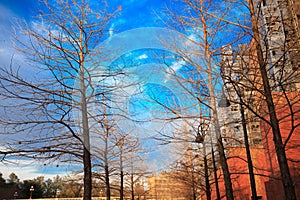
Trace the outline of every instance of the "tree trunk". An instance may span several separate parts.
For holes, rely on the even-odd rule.
[[[192,190],[193,194],[192,198],[193,200],[197,200],[197,192],[196,189],[197,191],[195,181],[194,171],[195,171],[193,166],[192,175]]]
[[[92,195],[91,191],[92,187],[91,164],[91,160],[90,151],[86,148],[84,146],[84,155],[83,153],[84,161],[84,196],[83,200],[91,200]]]
[[[208,86],[210,94],[210,104],[212,111],[211,110],[212,116],[212,123],[214,128],[215,134],[216,132],[217,145],[220,158],[220,163],[222,168],[224,179],[226,192],[226,196],[227,200],[232,200],[234,199],[232,186],[230,174],[229,170],[225,153],[224,145],[223,145],[218,118],[216,102],[215,92],[214,92],[212,72],[211,59],[209,49],[209,45],[207,39],[207,34],[206,27],[207,26],[203,25],[204,34],[203,35],[205,43],[205,58],[207,63],[208,69],[208,76],[209,82]]]
[[[205,50],[204,55],[208,70],[208,85],[210,96],[210,101],[212,120],[213,127],[216,134],[216,138],[218,143],[218,150],[220,158],[220,161],[223,173],[225,185],[226,192],[226,196],[227,200],[232,200],[234,199],[232,186],[230,174],[228,166],[224,148],[220,131],[220,127],[219,122],[216,103],[216,98],[213,85],[213,73],[211,59],[211,53],[209,49],[210,46],[208,40],[208,36],[206,20],[202,15],[201,20],[203,27],[203,40],[205,44]],[[200,4],[203,5],[203,4],[202,0],[200,0]]]
[[[106,199],[109,200],[111,199],[110,184],[109,173],[109,169],[107,163],[105,166],[105,177],[106,191]]]
[[[252,0],[249,0],[249,7],[252,21],[253,37],[255,41],[256,49],[258,60],[259,68],[260,66],[261,78],[262,78],[266,101],[268,109],[273,136],[273,140],[275,145],[277,158],[278,158],[278,163],[280,168],[281,176],[286,200],[296,200],[295,188],[291,177],[285,151],[282,140],[279,126],[279,122],[277,118],[275,106],[274,104],[268,76],[266,66],[266,62],[264,62],[263,53],[262,46],[261,48],[260,40],[258,24],[256,17]]]
[[[80,66],[80,75],[81,107],[82,122],[83,138],[83,145],[84,150],[83,154],[84,172],[84,196],[83,200],[91,200],[92,194],[92,179],[91,166],[90,145],[89,126],[88,122],[86,94],[85,75],[84,63],[83,48],[83,31],[81,28],[80,30],[79,44],[80,49],[79,56],[80,56],[79,60]]]
[[[211,148],[212,158],[213,165],[214,175],[215,182],[216,194],[217,200],[221,200],[221,198],[219,188],[217,173],[217,170],[215,158],[213,146],[212,142],[211,144]]]
[[[124,180],[123,165],[122,150],[121,148],[120,157],[120,183],[121,181],[120,186],[120,200],[123,200],[124,194]]]
[[[132,173],[131,176],[131,199],[134,200],[135,197],[134,192],[134,177]]]
[[[220,158],[220,162],[222,169],[224,178],[226,193],[226,199],[229,200],[233,200],[234,198],[233,193],[233,189],[232,187],[230,174],[228,166],[227,161],[223,144],[221,136],[218,139],[218,150]]]
[[[123,200],[124,198],[124,174],[122,169],[121,171],[121,181],[120,196],[120,200]]]
[[[204,163],[205,177],[206,193],[206,198],[207,200],[211,200],[211,193],[209,180],[208,167],[208,163],[206,153],[204,156]]]
[[[110,132],[109,128],[108,117],[109,116],[105,115],[103,122],[104,123],[105,131],[105,141],[104,158],[104,164],[105,176],[106,194],[106,199],[109,200],[111,199],[110,180],[109,166],[108,159],[108,149],[109,143],[108,145],[109,140],[109,136]],[[107,113],[106,106],[104,108],[104,112],[105,114]]]
[[[240,105],[240,109],[242,122],[243,131],[244,135],[244,141],[246,152],[248,167],[250,181],[252,197],[251,199],[254,200],[258,200],[256,188],[255,178],[253,168],[252,160],[251,156],[250,147],[248,139],[248,135],[247,131],[245,115],[244,110],[244,108],[241,101]],[[241,94],[238,94],[238,95],[240,98],[241,100]]]

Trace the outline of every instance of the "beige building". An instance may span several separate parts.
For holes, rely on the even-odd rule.
[[[299,78],[300,70],[300,57],[299,53],[300,47],[300,0],[263,0],[258,8],[259,8],[260,24],[262,34],[261,39],[262,46],[266,46],[269,51],[265,53],[265,57],[269,61],[268,66],[270,75],[274,77],[272,84],[275,88],[276,91],[282,91],[282,86],[286,89],[294,91],[300,89],[300,82]]]
[[[162,172],[162,173],[148,177],[148,192],[147,199],[164,200],[188,200],[190,194],[189,190],[189,186],[182,181],[175,177],[178,177],[178,173],[172,173]]]

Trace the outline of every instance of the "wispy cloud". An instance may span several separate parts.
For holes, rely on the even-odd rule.
[[[115,24],[113,23],[112,23],[109,29],[109,36],[112,37],[114,33],[114,28]]]
[[[0,166],[0,172],[3,174],[4,178],[8,178],[11,173],[15,173],[19,178],[21,180],[31,179],[35,178],[39,176],[43,176],[46,178],[52,178],[57,175],[58,175],[62,176],[67,175],[68,171],[62,167],[57,168],[56,166],[44,166],[40,163],[27,160],[9,160],[10,164],[1,163]]]
[[[10,10],[0,5],[0,30],[1,28],[0,35],[0,63],[1,67],[6,66],[7,66],[11,63],[12,57],[14,61],[14,62],[18,62],[22,63],[24,57],[19,54],[15,49],[13,46],[12,38],[14,34],[14,31],[12,27],[13,25],[13,21],[14,21],[18,18],[17,15]]]
[[[186,62],[182,60],[177,61],[173,62],[171,66],[168,68],[167,69],[167,73],[166,73],[164,82],[168,82],[166,81],[170,80],[172,74],[175,74],[180,68],[186,64]]]

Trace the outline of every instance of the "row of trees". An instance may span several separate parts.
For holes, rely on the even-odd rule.
[[[47,198],[56,197],[59,195],[65,196],[76,197],[82,192],[82,183],[79,181],[75,182],[68,177],[60,178],[62,177],[57,176],[52,179],[46,179],[42,176],[37,177],[33,179],[29,180],[20,181],[18,177],[15,173],[11,173],[6,181],[0,173],[0,179],[1,183],[0,187],[1,193],[1,199],[12,198],[30,198],[30,188],[34,189],[31,194],[33,198],[36,198],[49,197]]]
[[[6,181],[0,173],[0,182],[1,198],[30,198],[30,188],[34,189],[32,192],[32,198],[52,198],[56,197],[67,198],[82,197],[83,193],[83,188],[82,175],[71,174],[67,176],[63,177],[57,176],[51,179],[50,178],[46,179],[42,176],[39,176],[33,179],[28,180],[20,181],[18,177],[15,173],[11,173]],[[96,181],[96,179],[93,183],[92,195],[95,197],[102,197],[106,196],[105,192],[106,188],[105,184],[101,181]],[[112,183],[111,196],[119,196],[119,190],[120,186],[119,181],[113,181]],[[140,195],[144,193],[140,188],[141,187],[137,184],[134,189],[136,189],[136,195]],[[129,185],[126,185],[124,194],[129,197],[131,193]]]
[[[138,83],[121,82],[126,76],[130,77],[125,66],[103,66],[99,58],[109,59],[110,52],[103,52],[96,45],[106,37],[106,28],[110,22],[121,11],[108,8],[106,3],[96,5],[84,0],[78,1],[51,1],[43,0],[46,10],[39,16],[42,23],[38,26],[20,25],[22,36],[16,35],[17,50],[25,56],[27,62],[17,63],[12,59],[11,66],[1,68],[0,78],[2,113],[1,123],[3,127],[2,132],[8,136],[7,144],[1,151],[4,161],[9,155],[49,161],[83,163],[84,200],[92,199],[92,175],[98,176],[106,184],[106,196],[110,198],[110,175],[118,174],[120,178],[120,197],[124,197],[123,190],[124,166],[128,167],[132,185],[138,180],[140,175],[135,167],[139,154],[138,140],[129,134],[131,130],[121,130],[119,119],[133,120],[116,103],[122,99],[116,97],[124,95],[124,88]],[[244,125],[245,147],[249,146],[245,129],[248,119],[243,117],[243,109],[248,109],[254,116],[271,126],[286,199],[296,199],[294,184],[291,178],[285,152],[286,147],[298,124],[292,123],[291,131],[286,141],[282,140],[279,125],[281,119],[277,118],[273,92],[279,88],[287,102],[291,102],[288,95],[288,84],[295,83],[299,79],[297,70],[290,71],[292,50],[298,48],[297,43],[292,43],[287,35],[281,43],[281,55],[276,61],[269,59],[273,51],[268,44],[275,38],[269,38],[270,31],[269,26],[271,22],[266,22],[263,11],[266,1],[240,1],[182,0],[167,6],[169,19],[165,19],[170,27],[188,35],[197,48],[185,52],[178,48],[177,44],[165,44],[179,55],[177,59],[184,63],[178,71],[172,65],[164,60],[161,62],[166,65],[166,75],[189,97],[180,101],[180,106],[175,108],[153,96],[153,100],[166,112],[167,119],[159,119],[168,121],[175,132],[162,132],[159,139],[169,142],[201,143],[213,151],[211,159],[214,159],[214,149],[218,151],[216,158],[222,169],[227,199],[234,199],[231,176],[228,165],[217,103],[223,87],[234,88],[237,98],[230,98],[231,102],[240,105],[242,111],[240,121]],[[236,71],[232,63],[220,62],[220,56],[242,57],[244,69]],[[211,198],[209,186],[210,182],[206,153],[204,153],[205,187],[207,200]],[[242,52],[234,49],[241,43],[251,43],[252,48]],[[250,97],[240,92],[247,89],[259,102],[248,101]],[[249,77],[249,71],[254,65],[259,79]],[[249,174],[253,175],[250,152],[248,150]],[[297,110],[289,103],[290,116],[295,116]],[[291,1],[286,1],[285,5],[277,6],[278,10],[291,5]],[[233,46],[234,51],[229,54],[223,49]],[[28,70],[38,72],[36,76],[28,76]],[[258,198],[252,183],[252,195],[254,199]],[[267,108],[263,114],[257,108]],[[183,125],[188,126],[182,135]],[[279,18],[284,21],[291,19]],[[286,28],[288,23],[282,23]],[[225,73],[225,68],[230,70]],[[220,200],[220,194],[216,195]]]
[[[83,193],[83,188],[82,175],[73,173],[67,176],[62,177],[56,176],[51,179],[50,178],[46,179],[42,176],[39,176],[33,179],[20,181],[18,177],[15,173],[11,173],[8,179],[5,180],[0,172],[0,187],[1,199],[14,198],[19,198],[24,199],[30,197],[30,188],[33,188],[32,194],[32,198],[52,198],[56,197],[65,198],[69,198],[82,197]],[[144,195],[145,192],[143,187],[138,184],[131,186],[126,183],[129,183],[130,178],[126,176],[125,179],[126,184],[124,184],[124,193],[128,198],[132,193],[132,186],[135,195]],[[103,181],[97,180],[93,180],[93,189],[92,193],[93,197],[106,197],[106,187]],[[111,195],[115,197],[119,196],[120,188],[120,182],[115,179],[112,183]]]

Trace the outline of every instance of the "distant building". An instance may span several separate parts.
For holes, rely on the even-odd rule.
[[[269,64],[268,62],[270,75],[274,76],[272,85],[275,86],[277,91],[281,91],[283,86],[287,90],[294,91],[300,89],[300,82],[299,78],[300,68],[300,56],[299,52],[300,48],[300,0],[261,0],[257,6],[257,12],[261,17],[259,21],[263,35],[261,37],[261,45],[267,47],[268,51],[264,54],[266,59],[268,56]]]
[[[147,199],[164,200],[186,200],[190,199],[189,197],[190,193],[189,188],[190,188],[185,182],[178,179],[178,173],[172,172],[168,173],[166,172],[162,172],[162,173],[148,177],[148,190]]]

